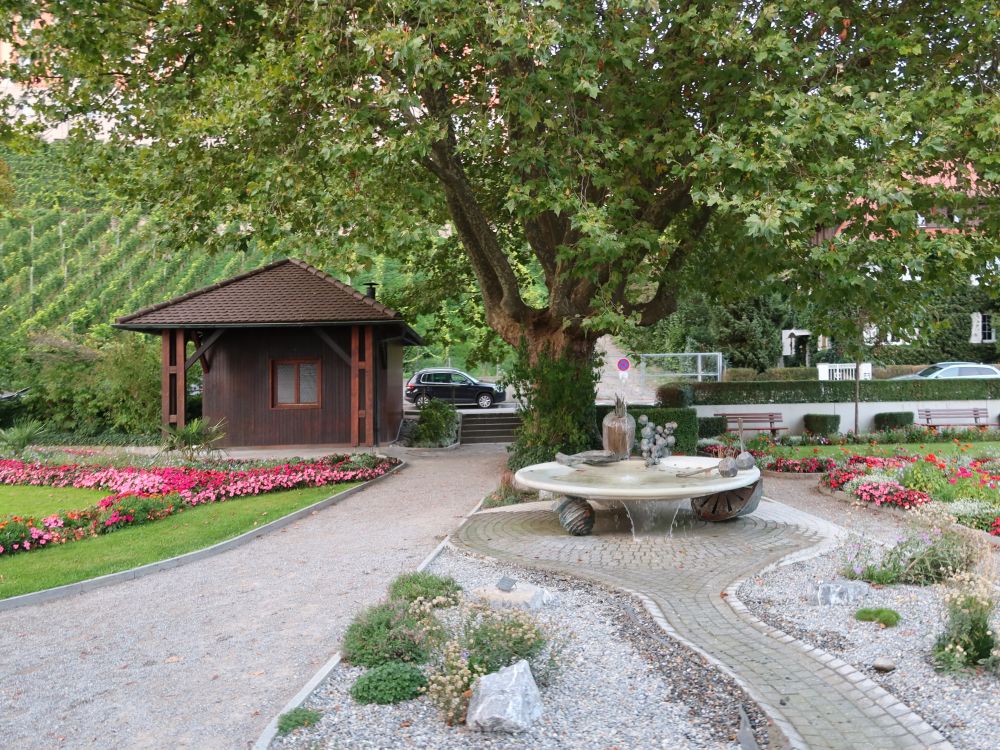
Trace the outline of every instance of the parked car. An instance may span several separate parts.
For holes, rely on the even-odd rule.
[[[893,380],[941,379],[990,378],[1000,378],[1000,370],[995,366],[986,364],[969,362],[941,362],[930,366],[914,374],[895,377]]]
[[[459,370],[450,368],[431,368],[418,371],[408,381],[405,388],[405,398],[419,408],[424,407],[432,398],[459,404],[475,404],[481,408],[486,409],[506,399],[505,391],[493,384],[481,381]]]

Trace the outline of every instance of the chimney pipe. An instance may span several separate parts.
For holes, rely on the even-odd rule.
[[[378,284],[374,282],[365,282],[366,290],[366,296],[372,299],[376,299],[376,288]]]

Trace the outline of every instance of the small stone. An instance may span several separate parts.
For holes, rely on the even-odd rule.
[[[503,592],[511,592],[515,587],[517,582],[513,579],[503,575],[498,581],[496,585],[497,589]]]
[[[884,657],[879,657],[874,660],[872,666],[876,671],[884,673],[892,672],[897,668],[894,662]]]
[[[543,713],[541,697],[527,661],[521,660],[513,665],[479,678],[475,683],[469,705],[466,723],[471,730],[499,732],[518,732],[527,730]]]

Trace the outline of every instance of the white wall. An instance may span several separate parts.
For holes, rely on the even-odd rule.
[[[837,414],[841,416],[840,431],[846,432],[854,430],[854,402],[841,403],[758,404],[699,405],[695,407],[699,417],[710,416],[720,412],[753,413],[780,412],[783,416],[782,425],[788,429],[781,434],[801,434],[804,430],[803,415],[808,414]],[[989,414],[988,426],[997,428],[1000,415],[1000,400],[955,400],[953,401],[861,402],[859,408],[860,433],[874,431],[874,415],[879,412],[902,411],[913,411],[915,423],[919,421],[918,409],[966,409],[987,407]],[[970,423],[972,420],[955,420]]]

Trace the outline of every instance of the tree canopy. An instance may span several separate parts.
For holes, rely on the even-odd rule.
[[[650,325],[675,309],[681,289],[695,286],[723,299],[768,280],[823,301],[839,291],[829,281],[898,301],[915,290],[894,282],[907,273],[938,283],[956,284],[995,257],[998,220],[996,185],[1000,181],[999,14],[982,0],[933,3],[794,1],[788,3],[525,0],[372,0],[189,0],[178,2],[71,0],[3,0],[4,33],[18,54],[1,74],[30,86],[20,103],[46,122],[70,121],[77,141],[97,172],[164,218],[164,241],[178,248],[260,246],[338,265],[363,265],[378,253],[451,268],[456,286],[476,282],[488,322],[507,342],[589,355],[595,336],[629,321]],[[966,232],[922,232],[918,219],[943,209]],[[816,244],[817,228],[835,228],[842,232]]]

